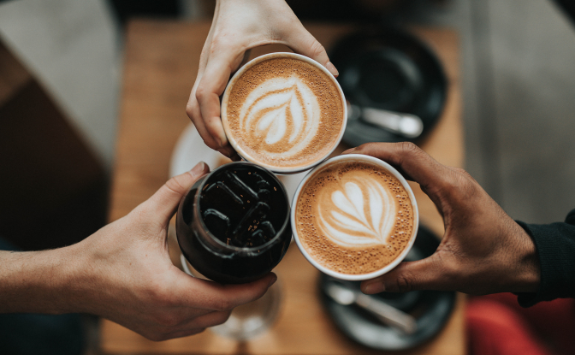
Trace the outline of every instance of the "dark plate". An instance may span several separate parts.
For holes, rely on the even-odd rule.
[[[347,99],[352,103],[359,106],[376,108],[403,113],[415,114],[421,118],[424,126],[423,132],[415,141],[426,135],[438,121],[444,106],[447,87],[447,81],[440,62],[429,47],[411,34],[395,28],[377,28],[353,34],[339,41],[331,51],[330,58],[340,73],[338,80]],[[347,144],[355,146],[368,142],[394,142],[410,140],[365,122],[361,118],[349,120],[343,139]]]
[[[374,349],[391,351],[404,350],[418,346],[434,337],[442,329],[452,313],[456,297],[455,292],[425,291],[416,291],[404,293],[384,293],[374,296],[397,308],[414,316],[417,321],[417,331],[413,334],[409,335],[381,323],[372,315],[355,305],[345,306],[336,303],[323,292],[324,286],[330,282],[337,282],[342,283],[351,288],[359,289],[360,282],[346,282],[334,279],[322,273],[319,283],[320,292],[322,303],[336,325],[343,333],[353,340],[363,345]],[[437,248],[439,244],[438,238],[425,227],[420,226],[415,243],[407,258],[411,260],[419,260],[431,255]]]

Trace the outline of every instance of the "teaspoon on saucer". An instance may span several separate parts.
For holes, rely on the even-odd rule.
[[[423,124],[421,118],[415,115],[395,112],[373,108],[363,108],[347,101],[348,113],[348,119],[357,119],[361,117],[361,120],[387,130],[395,134],[411,139],[413,139],[421,135],[423,131]]]
[[[415,318],[404,312],[381,301],[357,291],[348,288],[334,282],[330,282],[325,286],[325,290],[328,296],[341,305],[348,305],[355,304],[372,313],[382,322],[400,330],[407,334],[413,334],[417,329],[417,324]]]

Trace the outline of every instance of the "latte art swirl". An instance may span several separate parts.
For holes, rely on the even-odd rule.
[[[344,274],[366,274],[379,270],[395,261],[401,254],[413,239],[415,226],[417,222],[417,212],[407,189],[388,169],[370,160],[374,158],[351,154],[337,158],[321,167],[306,179],[296,196],[293,221],[296,237],[302,247],[315,262],[330,270]]]
[[[320,107],[312,91],[298,78],[294,76],[289,78],[271,78],[264,82],[256,89],[251,92],[243,103],[240,110],[240,131],[245,139],[254,142],[261,142],[259,148],[266,151],[269,157],[273,159],[280,159],[298,155],[307,147],[317,133],[320,120]]]
[[[333,242],[345,247],[372,246],[387,244],[387,238],[390,233],[395,221],[396,207],[390,191],[385,189],[375,179],[367,180],[365,178],[360,181],[352,177],[348,181],[343,183],[343,188],[337,190],[329,195],[320,196],[318,205],[319,225],[327,237]],[[331,197],[331,201],[322,201]]]
[[[242,158],[277,172],[291,173],[305,170],[322,161],[335,149],[345,129],[346,115],[343,94],[336,80],[318,64],[309,63],[309,59],[302,60],[300,56],[292,53],[276,53],[254,59],[239,71],[230,82],[224,94],[221,114],[223,126],[230,143]]]

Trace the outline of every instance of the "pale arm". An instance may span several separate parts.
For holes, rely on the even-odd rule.
[[[222,285],[188,276],[172,264],[168,254],[167,229],[169,221],[174,214],[180,200],[197,179],[209,171],[202,162],[189,172],[172,178],[152,196],[124,217],[104,227],[81,242],[71,246],[53,250],[36,252],[0,252],[0,312],[27,312],[59,314],[71,312],[90,313],[110,319],[153,340],[162,340],[196,334],[208,327],[223,323],[229,316],[231,309],[261,297],[276,279],[275,275],[270,273],[261,279],[248,284],[238,285]]]

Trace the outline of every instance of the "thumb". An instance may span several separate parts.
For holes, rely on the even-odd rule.
[[[168,221],[174,213],[180,201],[187,192],[200,177],[209,172],[209,167],[204,162],[200,162],[189,171],[183,174],[171,178],[152,196],[145,202],[146,208],[152,215],[162,221]]]
[[[433,255],[428,258],[416,261],[400,263],[398,266],[388,273],[374,279],[368,280],[361,283],[361,291],[367,294],[373,294],[383,292],[407,292],[417,290],[435,290],[444,289],[443,281],[446,278],[441,266],[438,262],[436,257]]]
[[[337,77],[340,73],[330,61],[326,51],[322,44],[300,24],[299,29],[287,33],[285,40],[287,45],[297,53],[307,56],[323,65],[333,76]]]

